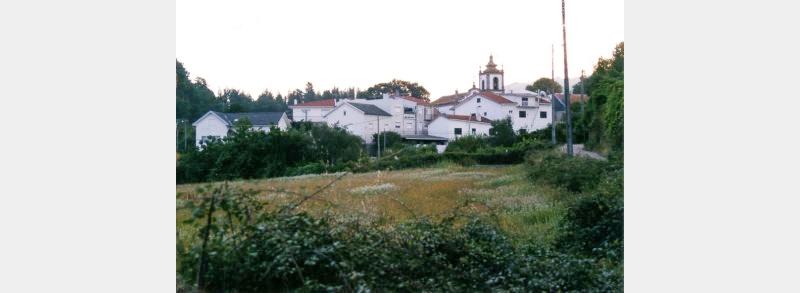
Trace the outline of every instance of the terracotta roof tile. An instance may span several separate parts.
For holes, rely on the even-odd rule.
[[[402,96],[401,98],[414,102],[415,102],[418,104],[426,106],[431,106],[431,103],[423,99],[411,96]]]
[[[485,97],[499,104],[506,104],[510,103],[512,104],[516,104],[516,103],[505,98],[492,92],[488,91],[485,91],[480,93],[480,95]]]
[[[455,94],[453,95],[443,96],[432,102],[430,103],[433,105],[442,105],[454,103],[458,102],[458,100],[468,95],[469,95],[469,91],[464,93]]]

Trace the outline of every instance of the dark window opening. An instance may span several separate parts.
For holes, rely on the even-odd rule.
[[[477,98],[477,101],[475,102],[480,103],[481,102],[481,98]]]
[[[526,111],[519,111],[519,118],[525,118],[526,116]]]
[[[540,118],[547,118],[547,112],[543,111],[541,111],[540,114]]]
[[[474,128],[471,129],[473,135],[477,134],[476,133],[476,129]]]
[[[493,89],[495,90],[499,90],[499,79],[496,77],[494,77],[493,80]]]
[[[461,135],[462,133],[462,129],[460,128],[454,128],[454,134],[457,135]]]

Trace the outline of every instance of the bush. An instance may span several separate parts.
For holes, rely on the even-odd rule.
[[[605,173],[615,168],[614,164],[604,161],[582,157],[570,157],[563,155],[549,152],[542,154],[537,153],[529,156],[527,160],[529,178],[537,183],[546,184],[572,192],[581,192],[586,191],[596,186],[604,177]]]
[[[202,182],[206,181],[285,176],[324,172],[333,169],[347,168],[348,164],[359,160],[364,154],[362,147],[363,141],[358,137],[350,134],[343,129],[308,123],[297,123],[295,128],[284,131],[274,128],[268,133],[252,129],[248,121],[244,119],[239,121],[229,135],[223,139],[210,142],[200,151],[191,151],[181,156],[177,164],[176,173],[177,183]]]
[[[445,153],[450,152],[462,152],[469,153],[478,151],[478,150],[490,147],[489,141],[486,137],[471,135],[463,136],[456,139],[448,144]]]
[[[198,275],[198,268],[205,262],[203,291],[265,292],[280,291],[427,291],[442,292],[509,291],[518,292],[620,291],[622,282],[605,280],[616,272],[591,259],[578,254],[559,252],[547,248],[525,245],[515,248],[504,233],[494,226],[476,218],[466,218],[462,221],[451,217],[438,222],[423,218],[407,222],[388,229],[352,223],[333,225],[326,219],[313,218],[304,213],[282,212],[263,209],[252,191],[230,190],[222,188],[211,192],[216,195],[214,201],[203,195],[204,201],[184,207],[192,210],[192,218],[185,222],[200,232],[197,240],[178,244],[178,274],[182,283],[193,283]],[[212,200],[218,209],[211,218],[211,226],[206,226]],[[202,241],[205,231],[209,232],[206,244]]]

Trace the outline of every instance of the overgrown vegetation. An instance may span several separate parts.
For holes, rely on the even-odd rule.
[[[585,112],[574,120],[576,130],[580,131],[579,135],[580,139],[585,141],[586,146],[590,148],[609,151],[619,151],[623,149],[624,143],[624,43],[619,43],[614,50],[612,57],[608,59],[600,58],[591,76],[585,80],[587,93],[591,97],[585,106]]]
[[[516,242],[494,223],[493,216],[477,216],[473,214],[453,213],[438,219],[420,216],[395,225],[383,226],[376,222],[350,221],[325,215],[315,217],[294,208],[311,201],[316,191],[299,194],[295,203],[265,208],[255,192],[221,186],[201,192],[198,201],[181,201],[182,208],[193,211],[184,224],[196,231],[194,238],[178,243],[178,268],[180,277],[188,284],[198,284],[208,291],[451,291],[513,291],[517,292],[618,291],[622,290],[622,174],[621,169],[615,169],[604,175],[604,179],[588,191],[565,203],[566,207],[562,217],[556,219],[555,241],[551,243],[532,241]],[[583,172],[581,166],[571,165],[571,172]],[[528,161],[527,168],[536,168],[533,161]],[[217,211],[211,213],[213,204]]]

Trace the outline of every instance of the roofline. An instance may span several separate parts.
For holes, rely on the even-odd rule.
[[[194,122],[193,121],[192,126],[197,126],[198,123],[202,120],[206,118],[209,114],[213,114],[219,118],[227,125],[229,125],[226,119],[217,114],[217,112],[212,110],[209,110],[208,112],[199,118]]]
[[[472,123],[480,123],[490,125],[492,124],[489,122],[477,121],[470,120],[452,119],[449,118],[444,115],[441,115],[436,118],[432,120],[429,124],[432,123],[440,118],[444,118],[448,120],[455,121],[467,122]]]

